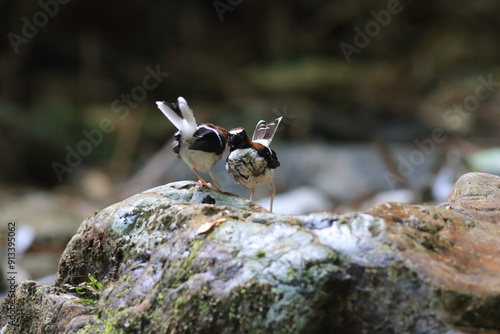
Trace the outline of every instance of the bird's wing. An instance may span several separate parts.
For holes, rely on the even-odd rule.
[[[195,150],[200,150],[206,152],[212,152],[220,156],[224,151],[226,147],[226,139],[223,132],[216,127],[211,124],[200,124],[194,134],[196,141],[191,144],[188,148]]]
[[[258,142],[254,142],[252,146],[256,150],[258,155],[263,158],[265,159],[268,168],[274,169],[280,166],[280,163],[278,159],[275,151],[268,147],[263,145]]]
[[[259,121],[255,129],[253,134],[252,141],[268,146],[270,145],[276,132],[282,118],[281,116],[273,121],[268,123],[263,120]]]

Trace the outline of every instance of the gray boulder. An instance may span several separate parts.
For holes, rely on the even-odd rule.
[[[3,311],[8,303],[15,306],[15,322],[10,321],[4,333],[311,333],[466,333],[488,329],[492,333],[500,330],[500,227],[496,215],[475,214],[476,207],[468,202],[455,211],[454,204],[447,203],[440,206],[409,205],[389,202],[377,205],[364,212],[344,214],[318,213],[302,216],[271,214],[261,207],[235,195],[214,192],[193,182],[176,182],[149,190],[106,208],[86,219],[68,245],[61,259],[55,287],[27,280],[19,286],[13,300],[4,301]],[[74,304],[79,298],[66,288],[65,283],[74,286],[88,280],[89,273],[104,285],[103,295],[94,306]],[[492,187],[488,200],[498,209],[498,193],[499,177],[485,174],[470,174],[465,184],[471,185],[477,176],[485,187]],[[453,188],[449,202],[456,203],[461,190]],[[468,201],[482,201],[479,209],[485,208],[483,197],[469,197]],[[462,187],[465,182],[459,181],[455,187]],[[8,324],[4,316],[0,324]]]

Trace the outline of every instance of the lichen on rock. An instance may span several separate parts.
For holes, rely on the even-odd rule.
[[[457,194],[463,194],[464,190],[454,189],[447,204],[436,206],[381,203],[363,212],[345,214],[317,213],[304,216],[276,215],[240,197],[203,188],[193,182],[176,182],[149,190],[106,208],[85,220],[67,247],[61,259],[56,283],[53,287],[27,281],[18,288],[15,301],[19,328],[8,325],[6,333],[250,333],[458,333],[484,329],[500,331],[500,227],[483,206],[457,205]],[[71,306],[76,298],[64,289],[65,284],[79,285],[91,274],[105,286],[103,295],[95,306]],[[218,221],[206,233],[198,233],[199,227],[206,223]],[[456,187],[462,184],[474,184],[474,174],[464,176],[468,181],[458,181]],[[499,196],[493,190],[485,197],[498,203]],[[484,175],[476,175],[484,183]]]

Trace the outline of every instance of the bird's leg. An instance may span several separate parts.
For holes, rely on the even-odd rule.
[[[255,189],[256,188],[250,188],[251,194],[250,199],[248,200],[252,201],[253,196]]]
[[[212,185],[213,183],[212,187],[216,190],[220,192],[222,192],[222,191],[218,185],[210,169],[208,172],[212,180]]]
[[[192,168],[193,172],[196,174],[199,179],[200,184],[203,186],[210,187],[211,185],[204,180],[198,172],[196,168]]]
[[[271,193],[270,208],[270,212],[273,212],[273,204],[276,191],[274,184],[271,181]]]

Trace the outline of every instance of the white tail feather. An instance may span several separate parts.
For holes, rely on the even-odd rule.
[[[196,128],[197,124],[192,110],[187,103],[187,102],[183,97],[179,97],[178,102],[179,108],[183,117],[185,126],[185,131],[189,131],[193,135],[196,130]]]
[[[252,141],[256,142],[268,147],[271,143],[279,125],[281,121],[282,117],[278,117],[273,121],[268,123],[262,120],[258,122],[253,135]]]
[[[174,110],[172,110],[168,104],[162,101],[157,101],[156,103],[158,107],[163,113],[177,129],[181,131],[185,136],[192,136],[196,130],[196,121],[194,117],[193,112],[189,107],[185,99],[181,97],[178,98],[178,103],[180,111],[181,111],[182,117],[177,114]]]
[[[183,119],[172,110],[165,102],[161,101],[156,101],[157,106],[170,121],[178,130],[182,130],[184,128]]]

